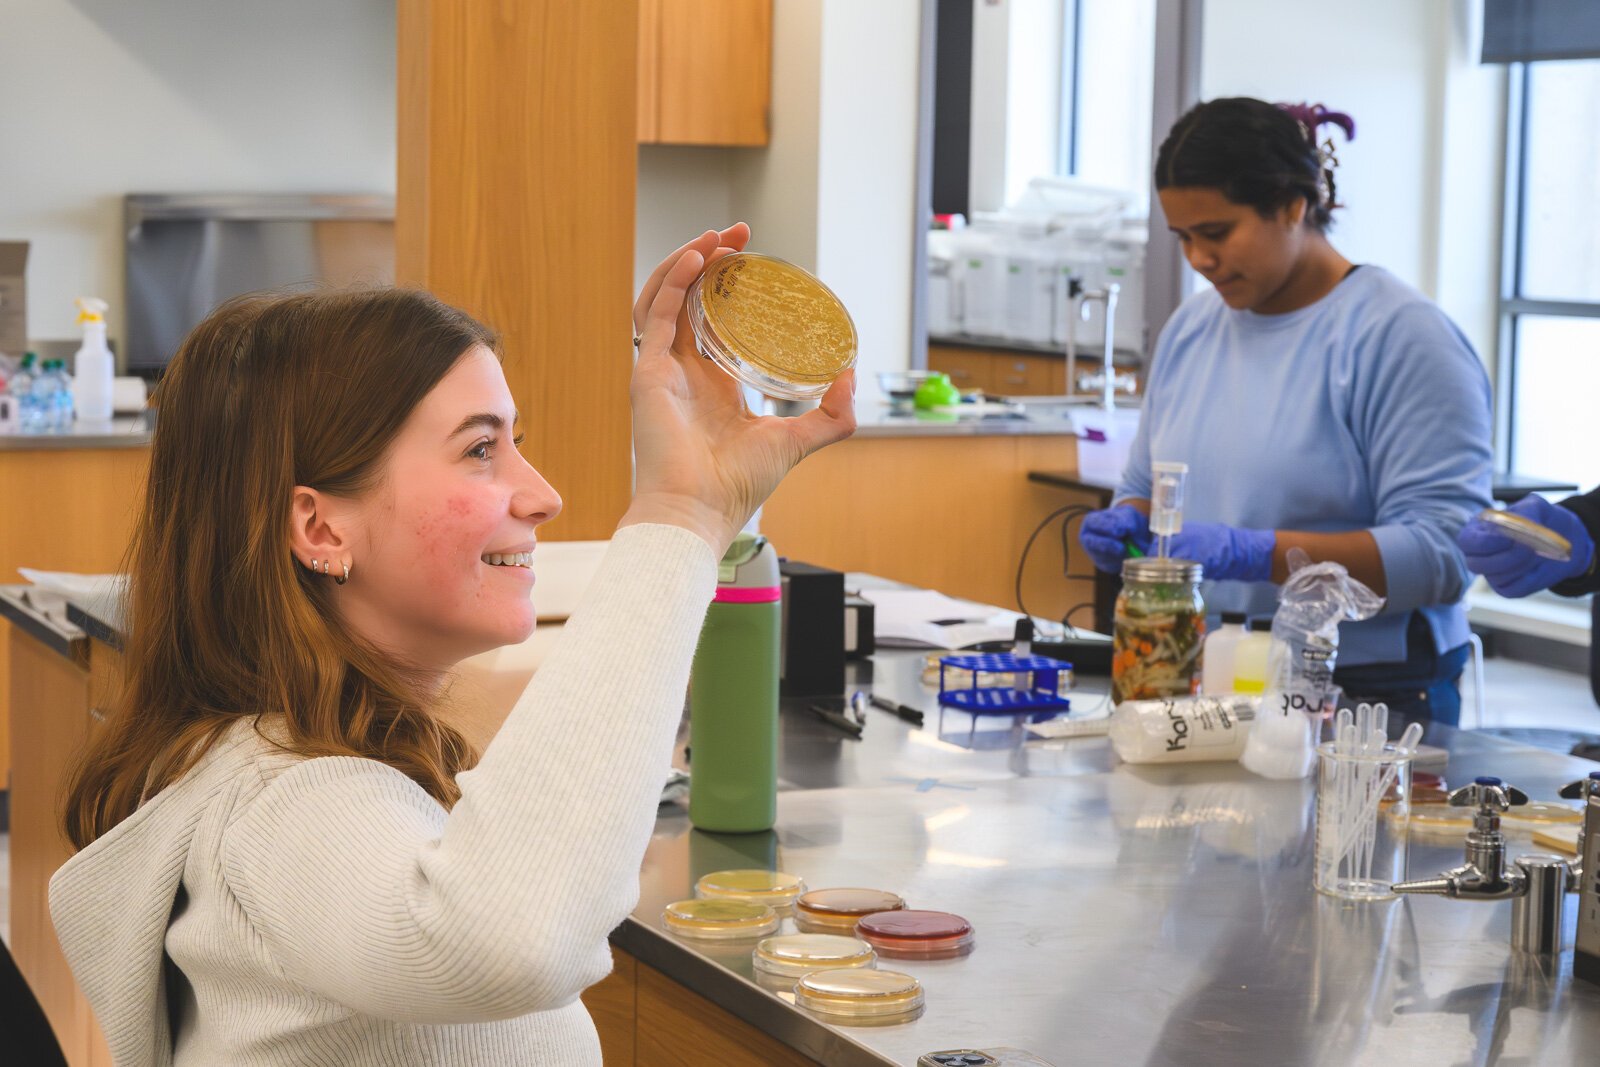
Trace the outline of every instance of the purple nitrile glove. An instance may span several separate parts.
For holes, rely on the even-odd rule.
[[[1129,542],[1143,552],[1148,552],[1151,540],[1147,517],[1133,506],[1119,505],[1109,509],[1092,512],[1084,517],[1078,539],[1098,570],[1115,574],[1121,572],[1122,561],[1127,557]]]
[[[1575,512],[1530,494],[1510,507],[1509,511],[1544,526],[1567,539],[1572,544],[1572,558],[1566,562],[1542,558],[1531,549],[1512,540],[1493,526],[1475,517],[1463,527],[1457,539],[1469,569],[1484,576],[1497,594],[1512,598],[1523,597],[1589,571],[1596,547],[1589,533]]]
[[[1270,581],[1273,555],[1276,542],[1276,531],[1240,528],[1221,524],[1186,524],[1171,540],[1169,555],[1174,558],[1196,561],[1202,565],[1204,578],[1211,580]]]

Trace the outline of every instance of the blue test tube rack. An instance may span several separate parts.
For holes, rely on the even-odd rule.
[[[957,708],[970,714],[1008,714],[1048,712],[1031,717],[1039,720],[1070,711],[1070,700],[1057,693],[1060,672],[1072,670],[1072,663],[1041,656],[1006,653],[985,653],[981,654],[954,654],[940,657],[939,705]],[[1027,688],[981,685],[981,676],[986,674],[1028,674]],[[971,676],[970,685],[952,689],[947,683],[948,668],[969,671]]]

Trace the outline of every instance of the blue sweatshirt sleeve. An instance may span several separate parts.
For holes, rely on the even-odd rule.
[[[1377,517],[1372,532],[1382,556],[1387,584],[1387,614],[1459,601],[1471,579],[1455,539],[1461,527],[1490,501],[1492,466],[1490,397],[1487,376],[1466,339],[1437,307],[1421,301],[1401,307],[1369,341],[1367,388],[1358,392],[1351,420],[1367,451]]]

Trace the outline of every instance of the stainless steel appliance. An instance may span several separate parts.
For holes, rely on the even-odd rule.
[[[222,301],[249,291],[300,287],[391,284],[394,276],[393,197],[381,195],[129,194],[125,199],[127,334],[127,372],[151,376],[164,367],[188,332]]]

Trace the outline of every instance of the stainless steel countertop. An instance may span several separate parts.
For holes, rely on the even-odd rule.
[[[851,667],[852,679],[930,710],[923,730],[873,708],[862,741],[854,741],[787,701],[782,716],[779,823],[771,835],[709,835],[691,829],[681,809],[664,808],[644,865],[640,906],[612,938],[621,947],[830,1067],[914,1063],[919,1054],[942,1048],[997,1045],[1022,1047],[1056,1064],[1574,1063],[1591,1059],[1600,1043],[1600,988],[1569,979],[1576,907],[1568,907],[1565,955],[1544,965],[1509,951],[1510,906],[1423,898],[1355,907],[1318,896],[1311,887],[1313,783],[1265,781],[1230,763],[1137,768],[1119,764],[1105,738],[1019,744],[1002,730],[976,751],[963,747],[966,719],[940,715],[917,679],[922,654],[893,652]],[[879,962],[921,978],[928,998],[924,1016],[902,1025],[865,1028],[833,1026],[752,984],[748,942],[710,948],[674,937],[659,922],[663,905],[691,895],[695,879],[713,869],[768,865],[803,876],[811,887],[865,885],[900,891],[913,907],[955,911],[974,923],[978,947],[964,960]],[[1594,764],[1434,725],[1425,740],[1450,751],[1450,780],[1495,772],[1544,800]],[[1460,841],[1412,838],[1410,870],[1421,875],[1460,862]],[[1104,689],[1085,680],[1084,708]],[[1536,850],[1527,839],[1514,839],[1513,854]]]
[[[991,416],[982,418],[937,416],[930,413],[903,415],[891,414],[886,405],[868,397],[858,405],[858,426],[855,436],[859,438],[906,437],[1075,435],[1076,431],[1064,408],[1036,410],[1022,417]]]
[[[71,429],[38,434],[0,434],[0,451],[53,451],[75,449],[144,448],[150,445],[152,433],[143,415],[118,416],[109,422],[96,423],[78,422]]]

